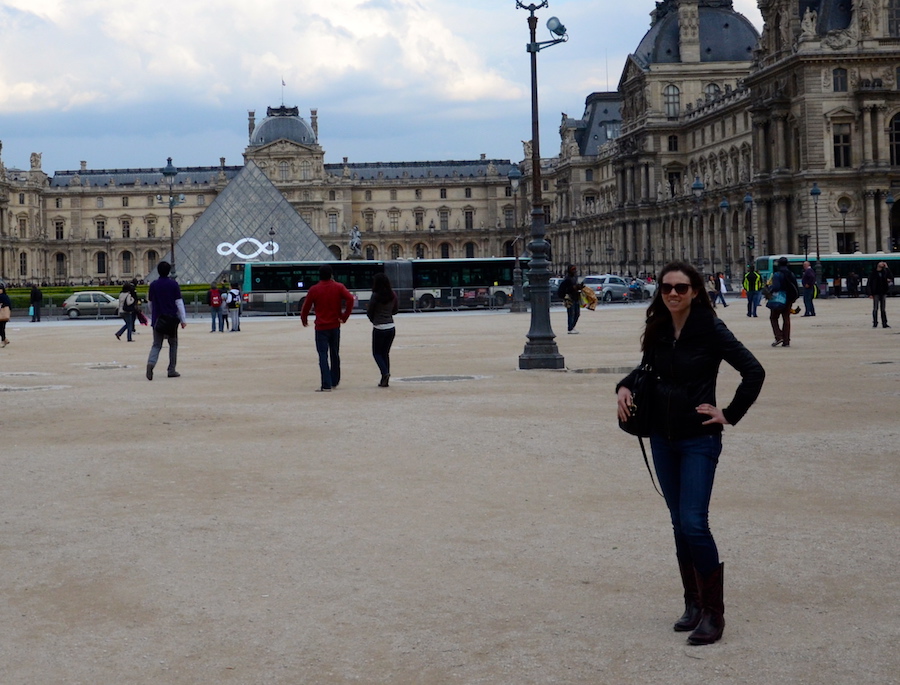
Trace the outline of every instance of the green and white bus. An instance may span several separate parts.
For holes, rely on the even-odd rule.
[[[498,258],[395,260],[378,261],[366,260],[287,262],[246,261],[231,263],[229,278],[231,285],[241,291],[245,311],[296,314],[301,309],[308,289],[319,280],[319,268],[324,264],[331,265],[335,280],[344,284],[355,295],[358,307],[365,307],[371,297],[371,286],[374,275],[382,272],[387,274],[398,297],[401,311],[414,311],[440,308],[503,307],[512,299],[515,257]],[[527,269],[528,259],[520,259],[522,270]]]
[[[868,278],[878,262],[885,261],[895,279],[890,291],[891,296],[900,294],[900,253],[856,253],[849,254],[830,253],[821,255],[822,277],[829,285],[829,293],[833,293],[833,285],[836,278],[847,279],[852,271],[859,277],[860,292],[864,293]],[[782,256],[788,258],[790,270],[799,278],[802,274],[804,260],[815,266],[815,255],[779,254],[758,257],[755,262],[756,268],[766,282],[771,277],[776,262]],[[847,293],[846,282],[844,279],[843,293]]]

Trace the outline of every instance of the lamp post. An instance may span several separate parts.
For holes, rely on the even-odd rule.
[[[612,267],[613,269],[612,261],[614,252],[614,248],[609,244],[606,249],[607,255],[607,262],[608,266],[607,271],[608,273],[612,273]]]
[[[174,207],[184,201],[183,196],[180,199],[175,197],[173,189],[174,180],[179,171],[172,164],[172,159],[170,156],[167,160],[167,166],[160,170],[167,182],[169,191],[167,204],[169,208],[170,226],[170,249],[171,269],[170,276],[175,279],[176,271],[175,244]],[[158,195],[156,200],[160,201],[161,199]]]
[[[111,239],[112,237],[110,231],[105,231],[105,237],[107,244],[106,256],[105,258],[106,276],[107,284],[112,285],[111,267],[112,263],[111,254]]]
[[[697,246],[698,266],[701,274],[704,272],[702,250],[702,237],[699,233],[699,204],[704,192],[705,186],[699,178],[699,176],[695,176],[695,180],[691,187],[693,198],[694,235],[697,240]]]
[[[276,231],[272,225],[268,231],[269,239],[269,243],[268,247],[270,251],[271,257],[271,261],[275,261],[274,256],[275,258],[274,238],[276,234]]]
[[[752,228],[752,210],[753,198],[749,190],[743,199],[743,201],[747,215],[746,238],[745,242],[747,249],[747,259],[744,261],[749,264],[754,261],[753,251],[755,247],[755,239]]]
[[[585,249],[586,260],[586,264],[588,273],[592,273],[591,272],[593,250],[590,246]]]
[[[531,38],[526,50],[530,55],[531,79],[532,169],[532,221],[530,251],[532,256],[529,266],[529,274],[531,298],[531,325],[523,354],[519,358],[519,369],[564,369],[564,357],[559,354],[550,323],[550,304],[548,255],[548,244],[545,238],[545,220],[543,207],[539,139],[537,68],[537,55],[540,50],[567,40],[566,30],[556,17],[551,17],[546,26],[556,38],[541,43],[536,40],[537,18],[534,11],[548,6],[548,0],[527,5],[518,0],[515,7],[529,10],[528,23]]]
[[[815,230],[816,246],[816,261],[814,267],[816,278],[817,287],[822,281],[822,270],[820,258],[820,245],[819,238],[818,215],[818,202],[821,190],[815,181],[809,195],[813,196],[814,206]],[[823,292],[821,286],[818,292]]]
[[[730,204],[727,199],[727,197],[723,197],[723,200],[720,202],[719,207],[722,212],[723,229],[722,233],[725,238],[725,264],[724,269],[726,277],[730,280],[731,274],[730,240],[728,240],[728,232],[726,224],[727,222],[727,216],[730,209]],[[715,269],[715,264],[713,264],[713,268]]]
[[[517,245],[520,238],[519,227],[518,192],[522,175],[517,165],[513,164],[507,175],[514,198],[514,232],[513,249],[515,260],[513,275],[513,298],[510,307],[510,313],[523,313],[528,311],[524,300],[523,289],[523,277],[519,257],[519,251]]]
[[[842,231],[844,235],[844,239],[846,240],[846,217],[849,210],[849,207],[847,203],[842,201],[839,205],[839,211],[842,216]]]

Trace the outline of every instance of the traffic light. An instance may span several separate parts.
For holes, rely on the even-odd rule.
[[[748,235],[746,239],[748,249],[752,251],[755,247],[755,239],[753,235]]]
[[[891,248],[892,252],[896,252],[900,251],[900,242],[897,237],[892,237],[891,242]]]
[[[853,252],[855,253],[860,251],[860,246],[858,241],[854,241],[853,244]]]

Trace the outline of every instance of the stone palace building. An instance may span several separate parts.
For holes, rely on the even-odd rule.
[[[900,0],[758,0],[765,26],[761,35],[727,0],[665,0],[650,4],[650,28],[628,58],[616,92],[588,94],[581,119],[562,115],[559,156],[542,159],[543,192],[554,271],[572,261],[584,271],[653,272],[673,258],[689,260],[705,270],[739,275],[752,255],[777,253],[897,250],[900,228],[893,188],[900,185]],[[318,139],[318,112],[313,109],[307,122],[294,107],[269,108],[261,122],[250,111],[244,163],[252,160],[338,258],[346,258],[351,228],[360,228],[365,259],[507,256],[523,249],[518,237],[529,233],[531,154],[526,141],[520,189],[513,194],[507,175],[514,164],[500,159],[390,163],[327,163]],[[177,202],[170,227],[169,186],[160,169],[81,169],[46,174],[36,152],[25,170],[0,166],[0,276],[5,282],[84,283],[143,278],[215,200],[244,166],[179,167],[172,186]],[[541,103],[553,102],[551,87],[544,86]]]

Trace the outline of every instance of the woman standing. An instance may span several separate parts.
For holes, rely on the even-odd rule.
[[[0,347],[6,347],[9,343],[6,337],[6,327],[11,315],[11,301],[6,291],[5,285],[0,284],[0,310],[7,307],[7,311],[1,313],[4,315],[0,317]]]
[[[367,315],[373,325],[372,342],[372,354],[381,373],[380,387],[389,387],[390,369],[390,361],[389,354],[395,335],[395,325],[392,316],[398,312],[398,299],[392,288],[389,278],[384,273],[378,273],[373,277],[372,295],[367,308]]]
[[[118,312],[125,324],[115,333],[116,338],[120,340],[122,333],[127,331],[127,342],[133,341],[132,336],[134,332],[136,311],[136,299],[133,285],[129,283],[125,283],[118,297]]]
[[[737,424],[758,397],[765,377],[763,367],[715,315],[701,275],[689,263],[672,262],[662,270],[657,294],[648,309],[642,342],[643,362],[651,366],[654,381],[649,400],[651,423],[650,441],[655,468],[673,523],[677,559],[684,587],[685,613],[674,625],[675,631],[693,631],[688,639],[690,644],[710,644],[720,639],[724,630],[723,569],[708,523],[708,511],[716,467],[722,447],[722,426]],[[722,410],[717,406],[715,392],[719,366],[723,360],[736,369],[743,377],[730,404]],[[637,369],[617,385],[619,420],[628,418]]]

